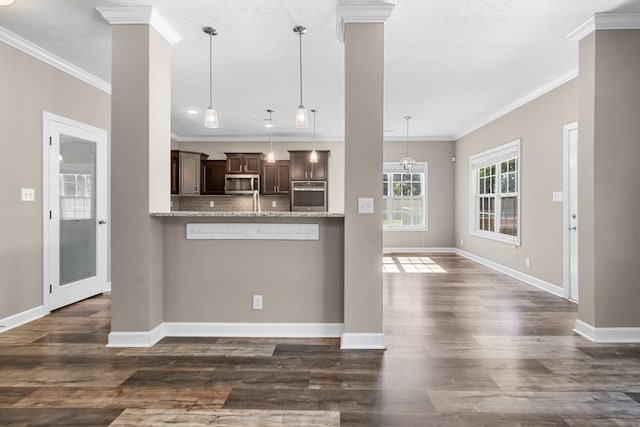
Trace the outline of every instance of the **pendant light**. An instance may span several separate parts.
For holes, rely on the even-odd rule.
[[[302,97],[303,86],[302,85],[302,35],[307,33],[307,29],[303,26],[294,26],[293,31],[299,35],[299,66],[300,88],[300,103],[296,111],[295,122],[295,128],[307,128],[309,127],[307,111],[303,104]]]
[[[318,157],[316,149],[316,116],[317,110],[313,109],[309,110],[313,113],[313,151],[311,152],[309,162],[312,163],[317,163],[318,161]]]
[[[414,159],[409,156],[409,120],[412,118],[409,116],[405,116],[404,118],[406,121],[406,157],[401,159],[400,164],[403,170],[407,172],[411,171],[416,163]]]
[[[212,36],[217,35],[217,31],[213,28],[208,26],[203,28],[204,32],[209,35],[210,41],[210,45],[209,54],[210,58],[209,65],[209,74],[210,92],[209,105],[206,111],[205,116],[204,127],[211,128],[219,128],[218,116],[217,111],[213,108],[212,103]]]
[[[267,119],[267,123],[265,125],[269,130],[270,151],[269,152],[267,156],[267,162],[269,163],[273,163],[276,161],[273,149],[272,138],[272,130],[274,125],[273,124],[272,114],[274,111],[270,109],[265,110],[269,113],[269,119]]]

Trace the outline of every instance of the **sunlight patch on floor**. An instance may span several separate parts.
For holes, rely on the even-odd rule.
[[[400,257],[395,257],[385,256],[383,259],[383,272],[386,273],[445,273],[447,271],[429,257],[424,256]]]

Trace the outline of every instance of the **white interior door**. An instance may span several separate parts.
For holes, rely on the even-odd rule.
[[[565,286],[567,290],[567,297],[577,302],[579,298],[578,255],[578,145],[578,124],[575,122],[564,127],[565,163],[565,196],[564,200],[565,228]]]
[[[45,136],[49,144],[45,148],[47,184],[45,188],[48,195],[45,205],[46,244],[45,249],[45,291],[49,296],[49,309],[53,310],[103,292],[107,291],[107,258],[108,254],[107,201],[107,131],[98,129],[53,115],[45,115]]]

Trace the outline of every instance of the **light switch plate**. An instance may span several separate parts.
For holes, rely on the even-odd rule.
[[[372,198],[358,198],[358,214],[373,214],[374,212],[374,199]]]
[[[35,190],[32,188],[21,188],[21,201],[35,201]]]
[[[553,202],[562,202],[563,200],[563,192],[561,191],[557,191],[559,192],[553,192]]]

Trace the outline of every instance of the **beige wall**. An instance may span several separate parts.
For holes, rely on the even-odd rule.
[[[580,124],[584,123],[588,131],[580,134],[579,155],[586,167],[579,170],[580,184],[587,182],[585,189],[579,188],[580,207],[593,212],[581,226],[580,239],[580,286],[581,298],[579,319],[595,327],[640,327],[640,289],[637,271],[638,254],[640,250],[640,226],[637,213],[640,208],[640,170],[637,163],[640,158],[640,86],[638,77],[640,73],[640,30],[617,31],[598,31],[581,41],[581,70],[585,69],[584,80],[581,85]]]
[[[169,161],[170,139],[169,127],[166,123],[170,109],[169,77],[170,73],[170,47],[167,41],[148,25],[112,25],[112,186],[112,331],[149,331],[163,321],[163,279],[162,264],[163,260],[162,221],[149,216],[150,191],[165,192],[167,211],[170,198],[169,174]],[[150,183],[150,163],[158,152],[165,161],[167,178],[158,183]]]
[[[0,269],[0,319],[5,318],[42,305],[43,284],[42,255],[43,227],[43,168],[42,115],[45,111],[107,130],[110,128],[110,95],[28,55],[0,41],[0,115],[3,119],[0,128],[0,158],[2,162],[0,169]],[[20,202],[20,191],[22,187],[35,188],[36,202]]]
[[[265,218],[166,218],[164,226],[164,266],[165,322],[265,322],[288,323],[343,323],[343,218],[280,219]],[[319,223],[319,241],[231,240],[187,240],[185,236],[185,224],[194,222],[287,223]],[[254,294],[263,295],[263,310],[257,311],[252,309],[252,298]]]
[[[344,213],[344,143],[340,141],[320,141],[316,143],[316,150],[327,150],[331,153],[329,157],[328,202],[329,212]],[[270,147],[268,141],[260,142],[193,142],[183,141],[174,143],[174,149],[189,151],[202,152],[208,154],[210,160],[218,159],[222,160],[226,159],[224,152],[255,152],[268,153]],[[313,144],[309,141],[273,141],[273,149],[277,160],[289,160],[288,150],[311,150]]]
[[[563,286],[563,204],[552,200],[552,192],[563,190],[563,125],[577,120],[578,108],[578,81],[574,79],[462,138],[456,143],[455,184],[455,247],[558,286]],[[521,246],[469,235],[469,156],[512,141],[521,138]],[[525,267],[525,258],[529,258],[531,263],[530,269]]]
[[[429,141],[415,142],[411,141],[409,145],[410,154],[417,162],[428,162],[428,198],[427,202],[428,222],[428,231],[384,231],[383,236],[383,248],[450,248],[454,246],[454,172],[455,168],[452,159],[454,155],[454,141]],[[406,155],[406,142],[384,142],[384,162],[397,162]]]

